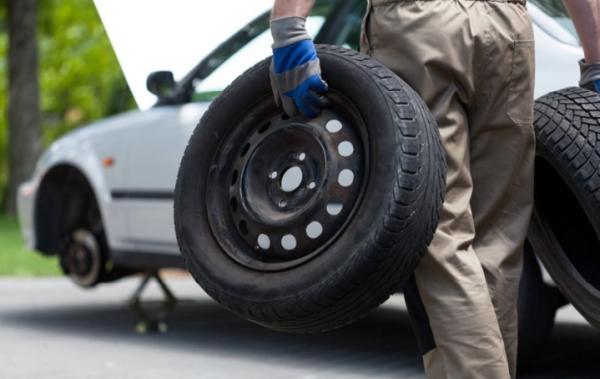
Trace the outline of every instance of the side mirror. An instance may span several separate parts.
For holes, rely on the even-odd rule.
[[[175,88],[175,82],[174,77],[172,72],[168,71],[157,71],[153,72],[148,76],[146,85],[148,90],[153,94],[159,97],[159,99],[164,98],[170,96],[173,92]]]

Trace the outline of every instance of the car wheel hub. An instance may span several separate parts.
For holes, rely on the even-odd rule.
[[[79,285],[86,287],[90,286],[96,283],[99,277],[102,267],[102,259],[99,247],[95,237],[90,231],[83,229],[79,229],[74,232],[64,257],[64,263],[73,281]]]

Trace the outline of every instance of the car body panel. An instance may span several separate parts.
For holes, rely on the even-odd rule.
[[[34,224],[33,226],[34,218],[35,196],[37,192],[37,188],[39,184],[37,181],[38,178],[35,178],[23,183],[19,186],[17,196],[17,213],[19,221],[21,233],[25,244],[31,251],[36,249],[35,243],[36,239]]]
[[[37,248],[34,230],[24,230],[23,225],[28,225],[32,229],[35,224],[35,206],[39,195],[37,190],[45,176],[54,168],[66,165],[75,168],[85,176],[93,190],[99,206],[102,219],[109,222],[104,222],[109,244],[113,246],[119,246],[119,242],[125,230],[124,218],[118,209],[113,209],[109,189],[124,182],[124,173],[117,171],[112,172],[102,166],[102,159],[107,156],[113,156],[118,157],[117,151],[125,151],[126,141],[118,139],[118,134],[113,132],[121,129],[120,125],[127,125],[136,112],[130,112],[119,116],[106,119],[90,126],[68,134],[51,145],[41,157],[36,166],[35,173],[30,181],[20,186],[19,191],[19,214],[24,236],[28,245]]]
[[[195,126],[208,107],[208,103],[191,103],[178,107],[174,106],[154,108],[160,112],[149,111],[145,113],[157,113],[153,119],[131,125],[123,131],[122,137],[129,141],[139,141],[139,135],[149,134],[153,136],[137,143],[127,150],[124,165],[125,180],[122,187],[112,189],[113,202],[119,206],[126,216],[127,234],[123,241],[128,244],[130,249],[152,252],[164,252],[177,253],[178,249],[173,226],[173,195],[178,168],[186,145]]]

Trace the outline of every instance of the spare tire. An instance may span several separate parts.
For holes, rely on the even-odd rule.
[[[579,88],[569,88],[547,94],[535,102],[535,126],[537,137],[537,150],[535,184],[535,207],[529,234],[529,240],[536,254],[541,260],[560,290],[591,324],[600,328],[600,139],[600,97],[597,93]]]
[[[412,273],[433,235],[443,199],[445,180],[445,162],[436,123],[421,99],[409,86],[381,64],[354,51],[332,46],[318,46],[324,78],[328,81],[332,106],[315,119],[287,118],[274,102],[269,82],[269,59],[262,61],[233,82],[211,105],[192,135],[184,154],[177,179],[175,203],[175,226],[180,249],[194,278],[214,299],[242,317],[274,329],[292,332],[317,332],[336,328],[356,320],[386,300]]]

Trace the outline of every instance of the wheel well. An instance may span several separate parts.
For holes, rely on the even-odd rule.
[[[45,254],[52,255],[60,253],[64,247],[71,233],[78,227],[86,226],[92,229],[102,226],[102,222],[94,191],[83,173],[75,167],[68,165],[61,165],[53,168],[45,175],[39,187],[36,201],[35,212],[36,249]]]

